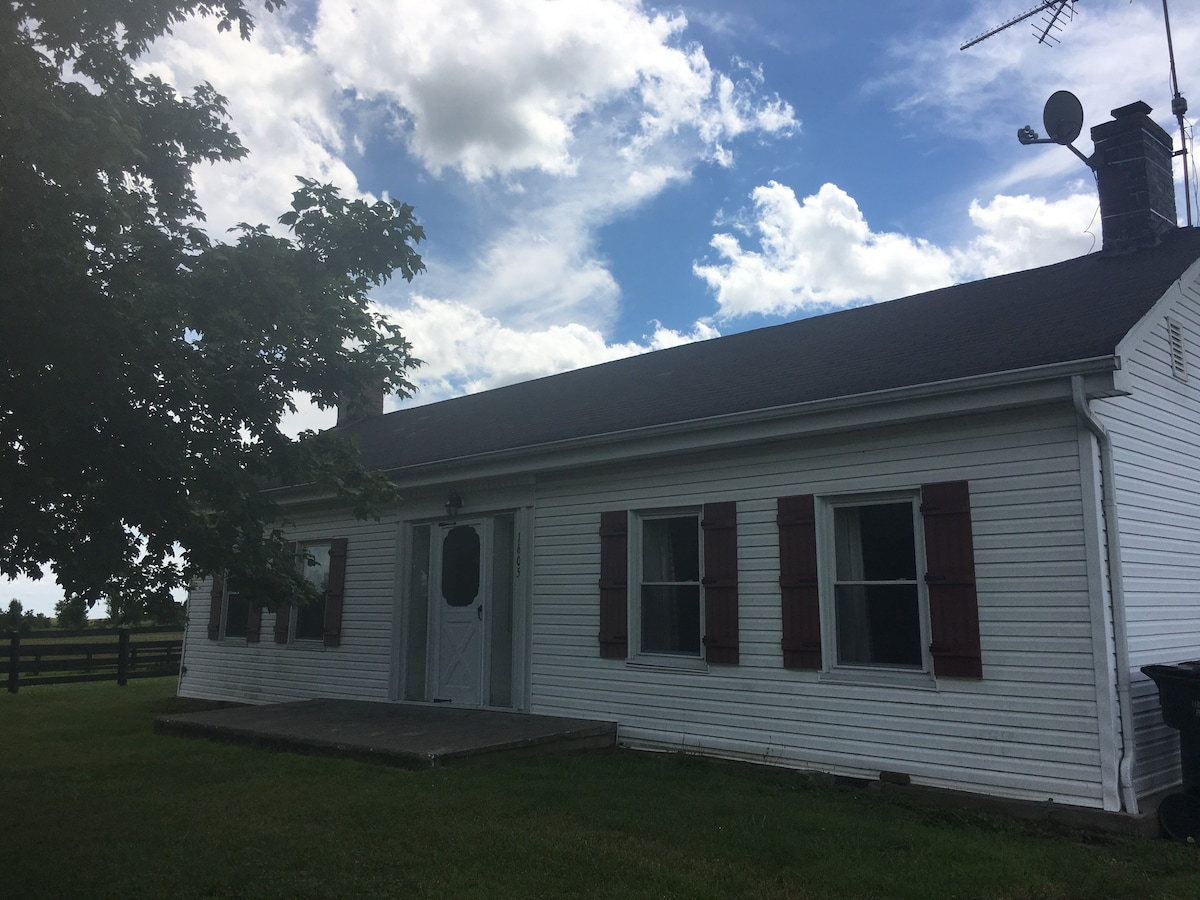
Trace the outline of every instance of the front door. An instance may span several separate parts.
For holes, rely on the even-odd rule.
[[[433,700],[479,707],[484,701],[485,643],[484,639],[488,579],[486,575],[485,559],[487,544],[483,520],[448,523],[438,526],[433,569],[433,607],[435,611],[433,626]]]

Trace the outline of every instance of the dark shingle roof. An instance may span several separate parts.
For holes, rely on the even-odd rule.
[[[1053,265],[650,353],[423,406],[407,408],[345,427],[361,448],[366,465],[390,469],[660,425],[1112,355],[1121,339],[1200,254],[1200,229],[1178,229],[1156,247],[1124,255],[1095,254]]]

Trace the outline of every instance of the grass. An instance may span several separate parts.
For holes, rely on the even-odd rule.
[[[150,679],[121,688],[107,683],[34,688],[0,698],[0,887],[5,896],[70,898],[338,897],[857,898],[1187,898],[1200,897],[1200,862],[1194,849],[1164,842],[1072,839],[1003,820],[920,807],[871,791],[816,787],[795,773],[620,751],[513,761],[484,761],[458,768],[413,772],[356,762],[267,752],[151,733],[153,715],[177,708],[171,679]]]

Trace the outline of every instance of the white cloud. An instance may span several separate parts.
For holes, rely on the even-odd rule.
[[[392,103],[407,121],[406,139],[410,150],[435,175],[454,167],[472,182],[532,169],[562,177],[576,174],[580,165],[578,134],[592,117],[621,121],[630,103],[637,111],[629,133],[609,135],[625,147],[636,147],[688,128],[699,133],[714,155],[722,142],[752,127],[783,134],[796,126],[791,108],[777,98],[762,101],[713,71],[700,47],[679,45],[687,20],[681,15],[647,11],[638,0],[592,0],[588,3],[511,0],[412,4],[406,7],[402,24],[395,24],[395,4],[387,0],[326,0],[321,6],[312,44],[344,88]]]
[[[577,324],[600,331],[616,321],[621,294],[608,262],[596,247],[598,230],[689,176],[705,160],[730,165],[736,141],[748,134],[786,136],[799,128],[792,107],[764,89],[762,73],[736,62],[732,78],[714,69],[700,46],[683,42],[684,16],[649,11],[638,0],[591,0],[587,3],[508,0],[420,4],[408,8],[402,28],[391,27],[395,7],[385,0],[325,0],[311,41],[341,87],[395,110],[410,153],[435,177],[450,185],[463,178],[473,201],[491,220],[477,253],[466,259],[430,249],[425,291],[467,304],[522,330]]]
[[[302,36],[291,30],[292,17],[283,12],[259,17],[252,41],[243,41],[235,34],[218,32],[212,18],[189,19],[175,26],[174,33],[156,42],[141,64],[139,74],[153,73],[182,92],[190,92],[192,86],[208,80],[227,100],[231,124],[250,154],[241,161],[198,166],[193,174],[210,231],[218,236],[240,221],[271,224],[289,207],[296,174],[335,184],[351,195],[358,194],[358,180],[343,158],[347,150],[339,88],[322,62],[305,47]]]
[[[969,212],[972,223],[984,233],[972,239],[966,248],[955,252],[956,267],[961,277],[987,277],[1031,268],[1083,255],[1100,246],[1100,223],[1097,198],[1094,193],[1079,193],[1055,202],[1040,197],[996,195],[986,206],[973,200]]]
[[[720,335],[713,326],[698,322],[688,334],[671,330],[654,321],[654,330],[640,341],[609,343],[599,331],[575,322],[529,330],[516,330],[464,303],[416,296],[408,309],[392,313],[426,364],[413,372],[411,378],[418,386],[416,403],[425,403],[569,370]]]
[[[469,298],[471,305],[491,315],[499,316],[519,327],[576,320],[594,327],[604,326],[615,316],[620,295],[619,285],[603,261],[596,257],[587,224],[572,217],[568,209],[544,210],[535,222],[518,224],[494,237],[466,272],[455,273],[453,293],[456,297]]]
[[[740,138],[790,135],[799,128],[792,106],[765,89],[762,71],[735,59],[728,75],[713,68],[700,45],[686,42],[684,15],[650,10],[637,0],[590,0],[586,3],[539,0],[437,0],[405,5],[402,23],[391,0],[320,0],[309,18],[287,11],[261,17],[252,41],[217,32],[212,20],[187,21],[154,47],[144,66],[182,89],[206,79],[228,97],[231,119],[251,154],[241,163],[196,169],[197,188],[215,234],[241,220],[270,223],[288,207],[296,173],[333,182],[352,195],[360,190],[353,169],[365,147],[377,155],[381,138],[401,141],[430,178],[478,212],[477,253],[466,254],[445,234],[421,248],[430,269],[421,286],[435,294],[463,301],[522,330],[575,322],[599,330],[616,322],[621,291],[596,243],[598,230],[681,181],[707,160],[729,166]]]
[[[694,265],[694,271],[714,292],[719,308],[716,319],[723,321],[752,314],[781,315],[816,312],[894,298],[963,281],[1051,263],[1088,252],[1096,242],[1085,231],[1095,214],[1095,196],[1081,193],[1056,202],[1037,197],[996,195],[988,204],[971,203],[970,220],[980,232],[963,247],[945,248],[898,233],[873,232],[854,199],[833,184],[824,184],[817,193],[799,201],[791,188],[773,181],[752,193],[753,206],[740,230],[757,241],[757,248],[747,248],[732,232],[717,233],[710,242],[722,262]]]
[[[872,233],[854,199],[833,184],[824,184],[816,194],[798,201],[792,188],[772,182],[753,191],[753,220],[747,229],[758,235],[758,249],[744,249],[736,236],[729,233],[714,234],[711,245],[725,262],[694,265],[694,271],[715,292],[721,320],[754,313],[785,315],[796,311],[811,312],[889,298],[947,284],[951,280],[952,256],[928,243],[897,234]]]

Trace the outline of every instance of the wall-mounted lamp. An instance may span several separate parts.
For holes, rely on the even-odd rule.
[[[451,490],[448,494],[445,501],[445,507],[447,515],[451,518],[456,518],[463,505],[462,497],[455,490]]]

